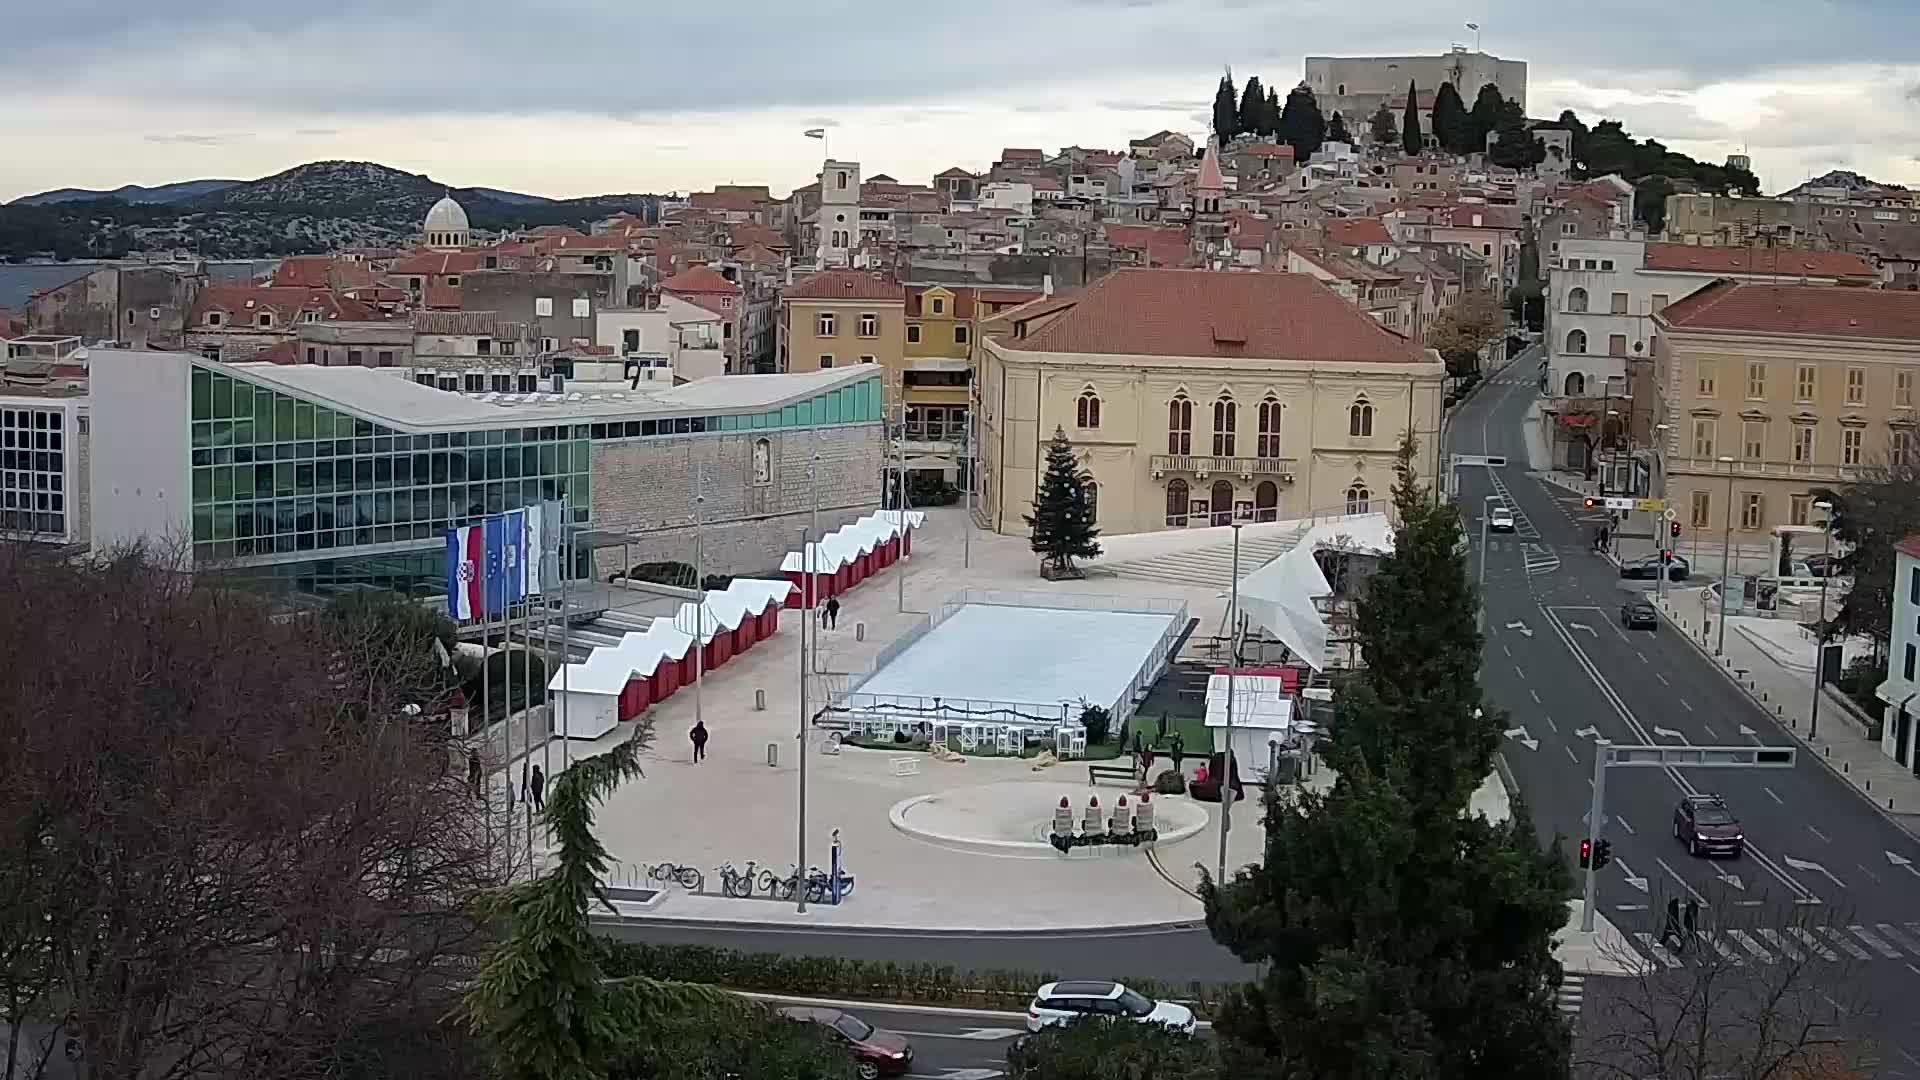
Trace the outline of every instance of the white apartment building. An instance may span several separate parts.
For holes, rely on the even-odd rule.
[[[1888,756],[1920,776],[1920,736],[1915,735],[1916,714],[1920,714],[1920,534],[1905,539],[1895,545],[1896,569],[1887,679],[1875,691],[1885,706],[1881,749]]]

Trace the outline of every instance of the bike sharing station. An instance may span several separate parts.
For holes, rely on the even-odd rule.
[[[656,863],[646,867],[644,885],[636,880],[638,873],[610,873],[607,888],[609,899],[651,905],[676,888],[694,895],[746,900],[771,900],[784,903],[839,904],[853,892],[856,878],[845,870],[840,830],[836,828],[831,833],[828,868],[809,866],[804,873],[793,863],[783,875],[750,859],[740,868],[730,861],[713,869],[711,878],[697,866],[667,862]]]

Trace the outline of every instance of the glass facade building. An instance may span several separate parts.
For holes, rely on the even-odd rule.
[[[745,413],[673,415],[653,406],[646,418],[616,419],[603,412],[569,416],[565,404],[537,410],[502,408],[502,425],[462,431],[410,432],[304,398],[266,377],[255,380],[239,367],[195,363],[191,371],[191,533],[195,563],[279,580],[304,592],[351,584],[408,589],[440,589],[444,580],[442,544],[445,530],[546,500],[567,499],[578,525],[592,521],[591,453],[596,444],[880,420],[881,394],[878,379],[848,384],[777,409]],[[552,422],[525,423],[528,411],[553,412]]]
[[[69,470],[68,411],[62,407],[38,407],[10,398],[0,410],[0,535],[66,539],[70,536],[67,479]]]

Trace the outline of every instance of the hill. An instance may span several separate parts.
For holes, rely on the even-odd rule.
[[[152,187],[130,184],[108,191],[76,188],[63,188],[17,198],[7,205],[45,205],[54,203],[114,199],[131,204],[166,204],[184,201],[242,183],[237,180],[208,179],[180,182]]]
[[[130,251],[184,249],[209,257],[253,257],[323,252],[345,247],[399,246],[412,241],[429,206],[448,193],[461,202],[476,230],[492,232],[552,223],[583,227],[623,209],[650,218],[658,212],[655,195],[627,194],[556,200],[485,188],[452,188],[428,177],[370,162],[326,161],[303,165],[257,180],[230,184],[167,203],[137,202],[114,196],[0,205],[0,260],[50,255],[57,258],[118,257]]]

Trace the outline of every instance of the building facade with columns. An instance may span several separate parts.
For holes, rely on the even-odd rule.
[[[1308,275],[1123,268],[1077,293],[1043,299],[1000,314],[986,324],[976,379],[980,515],[997,533],[1024,534],[1048,440],[1064,431],[1095,487],[1096,520],[1103,533],[1116,534],[1229,523],[1237,513],[1247,520],[1276,520],[1316,513],[1376,512],[1388,501],[1403,433],[1416,437],[1418,471],[1433,476],[1445,369],[1437,354],[1386,328]]]

